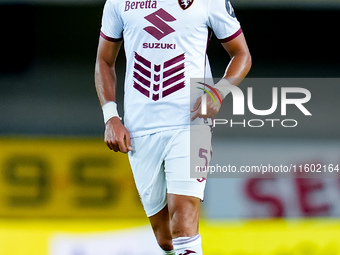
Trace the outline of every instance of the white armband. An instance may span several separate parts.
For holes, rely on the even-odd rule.
[[[102,108],[104,119],[104,123],[106,124],[108,120],[109,120],[114,117],[118,117],[120,119],[117,109],[117,105],[114,101],[110,101],[106,103],[102,106]]]
[[[230,93],[230,89],[227,87],[232,86],[234,85],[232,85],[227,81],[229,80],[222,78],[219,82],[215,84],[214,88],[217,89],[222,93],[224,98]]]

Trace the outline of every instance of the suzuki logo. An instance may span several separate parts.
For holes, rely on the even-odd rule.
[[[172,22],[176,20],[175,18],[168,13],[163,9],[161,8],[155,12],[145,17],[143,17],[155,26],[149,26],[144,28],[144,30],[150,34],[158,40],[159,40],[168,35],[176,31],[165,22]]]

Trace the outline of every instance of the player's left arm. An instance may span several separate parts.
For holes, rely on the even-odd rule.
[[[227,67],[223,78],[228,80],[229,83],[236,86],[239,85],[249,72],[252,64],[251,56],[243,33],[232,40],[224,43],[222,41],[222,45],[229,55],[231,59]]]
[[[223,78],[227,80],[228,83],[235,86],[239,85],[246,76],[250,70],[252,63],[251,56],[243,32],[235,38],[227,42],[222,42],[222,45],[229,55],[231,59],[227,67]],[[220,101],[216,99],[217,105],[215,103],[212,98],[208,96],[207,99],[207,114],[202,116],[201,103],[201,97],[197,99],[192,111],[196,113],[192,116],[192,120],[196,119],[197,117],[202,118],[211,118],[215,116],[219,111],[221,107]],[[226,96],[220,90],[216,88],[215,90],[219,95],[222,100]],[[213,90],[211,93],[214,94]]]

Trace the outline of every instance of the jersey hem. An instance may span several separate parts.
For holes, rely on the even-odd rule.
[[[168,127],[154,128],[154,129],[139,131],[130,133],[131,137],[132,138],[140,137],[142,136],[149,135],[164,131],[179,129],[188,128],[191,126],[189,125],[182,125],[178,126]]]
[[[241,28],[232,35],[228,37],[223,39],[219,39],[221,43],[225,43],[230,41],[234,39],[242,33],[242,29]]]
[[[106,40],[112,42],[119,42],[123,40],[123,38],[112,38],[108,36],[106,36],[101,30],[100,35],[101,37]]]
[[[131,138],[135,138],[153,134],[160,132],[179,129],[184,129],[191,128],[195,126],[205,126],[209,128],[213,127],[212,126],[212,122],[211,119],[209,119],[207,124],[203,123],[189,124],[185,125],[163,127],[140,131],[135,132],[131,132],[130,135]]]

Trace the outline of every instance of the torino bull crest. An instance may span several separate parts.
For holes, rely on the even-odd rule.
[[[188,9],[192,4],[193,4],[194,0],[178,0],[180,7],[184,10]]]

